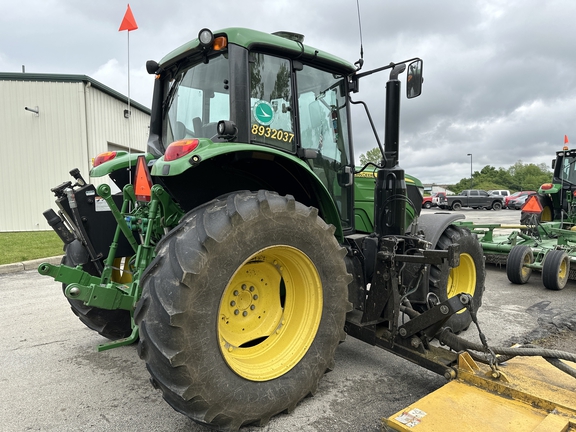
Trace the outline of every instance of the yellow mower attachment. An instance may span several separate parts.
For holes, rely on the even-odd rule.
[[[516,357],[494,369],[484,365],[478,365],[466,351],[459,355],[457,373],[457,378],[403,410],[382,421],[382,431],[469,432],[508,432],[576,432],[576,379],[558,369],[540,357]],[[574,362],[565,362],[572,367],[576,366]]]

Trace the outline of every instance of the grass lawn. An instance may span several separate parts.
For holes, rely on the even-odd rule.
[[[0,265],[60,255],[63,255],[63,243],[54,231],[36,231],[32,232],[14,232],[0,233]]]

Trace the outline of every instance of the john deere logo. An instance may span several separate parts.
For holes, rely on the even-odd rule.
[[[268,125],[272,122],[274,115],[273,107],[269,102],[265,101],[258,101],[254,106],[253,110],[253,114],[257,122],[262,125]]]

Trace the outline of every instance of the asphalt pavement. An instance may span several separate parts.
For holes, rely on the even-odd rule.
[[[7,431],[208,431],[173,410],[162,399],[161,394],[152,387],[144,364],[138,357],[135,345],[97,353],[95,347],[106,340],[84,326],[71,311],[62,293],[60,284],[29,269],[0,273],[0,380],[2,387],[0,402],[1,429]],[[336,368],[324,377],[315,396],[303,400],[294,412],[273,417],[266,427],[244,427],[241,431],[379,431],[382,417],[387,417],[443,385],[445,379],[394,355],[349,337],[336,351]],[[563,291],[548,291],[542,285],[538,274],[533,275],[528,284],[520,286],[509,284],[504,268],[488,265],[483,306],[478,313],[480,327],[487,336],[489,344],[508,346],[512,343],[546,339],[559,334],[576,334],[576,283],[571,280]],[[469,220],[490,223],[518,223],[519,212],[505,210],[499,211],[462,211]],[[477,331],[472,327],[461,335],[472,341],[479,342]]]

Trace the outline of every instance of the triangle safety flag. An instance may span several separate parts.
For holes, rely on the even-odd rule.
[[[538,214],[542,213],[543,209],[536,194],[530,196],[521,209],[523,213],[531,213]]]
[[[567,135],[565,135],[564,140],[564,144],[569,144],[569,141]]]
[[[138,201],[142,201],[149,202],[151,199],[151,188],[153,185],[152,180],[150,174],[146,165],[145,156],[138,156],[135,174],[134,187],[134,192]]]
[[[138,29],[137,25],[129,4],[128,4],[126,12],[123,18],[122,22],[118,31],[123,31],[125,30],[130,31]]]

